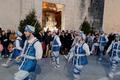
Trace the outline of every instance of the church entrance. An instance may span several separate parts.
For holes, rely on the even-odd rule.
[[[62,21],[62,15],[61,17],[62,13],[61,8],[63,8],[63,5],[59,4],[52,3],[46,2],[42,2],[42,28],[46,31],[48,29],[51,31],[61,29]]]

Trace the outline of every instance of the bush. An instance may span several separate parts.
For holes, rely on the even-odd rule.
[[[24,32],[24,29],[26,25],[30,25],[34,27],[35,27],[35,35],[37,35],[41,29],[41,28],[40,24],[35,15],[35,11],[33,9],[26,17],[25,19],[20,21],[19,28],[18,26],[19,31]]]
[[[85,21],[81,24],[80,29],[80,30],[84,32],[86,34],[90,33],[91,31],[92,33],[92,29],[89,23],[87,22],[89,21]]]

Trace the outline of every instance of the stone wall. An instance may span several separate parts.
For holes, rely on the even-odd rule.
[[[0,27],[5,29],[9,29],[16,30],[19,22],[18,22],[20,18],[20,0],[0,0]]]
[[[8,29],[17,30],[18,28],[19,23],[22,18],[23,20],[28,13],[29,15],[29,13],[35,6],[34,0],[0,0],[0,27],[4,29]]]
[[[28,15],[31,10],[32,12],[32,8],[33,10],[35,6],[34,4],[36,4],[34,2],[36,1],[32,0],[21,0],[21,19],[23,19],[27,16],[25,15]]]
[[[104,13],[104,17],[103,21],[104,19],[103,24],[103,30],[108,33],[114,32],[115,33],[120,33],[120,0],[105,0],[105,4]]]
[[[102,30],[103,19],[104,7],[104,1],[106,0],[91,0],[89,8],[89,14],[91,25],[93,28],[94,29],[100,31],[98,30]]]

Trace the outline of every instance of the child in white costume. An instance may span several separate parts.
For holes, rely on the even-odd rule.
[[[34,27],[33,27],[29,25],[28,24],[25,28],[25,33],[24,31],[26,38],[27,36],[27,41],[26,39],[22,54],[18,57],[17,56],[17,60],[21,59],[22,57],[22,63],[19,68],[19,70],[16,74],[15,72],[15,80],[31,80],[29,77],[31,72],[35,72],[36,67],[37,63],[37,61],[41,59],[42,57],[42,52],[43,54],[41,43],[37,40],[39,39],[36,39],[33,35],[34,29],[35,31]]]

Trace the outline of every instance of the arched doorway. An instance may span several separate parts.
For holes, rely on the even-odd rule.
[[[45,31],[46,30],[49,28],[49,30],[53,31],[54,30],[61,29],[62,22],[62,18],[61,14],[62,16],[62,11],[59,9],[63,8],[64,5],[53,3],[46,2],[42,2],[42,27]]]

